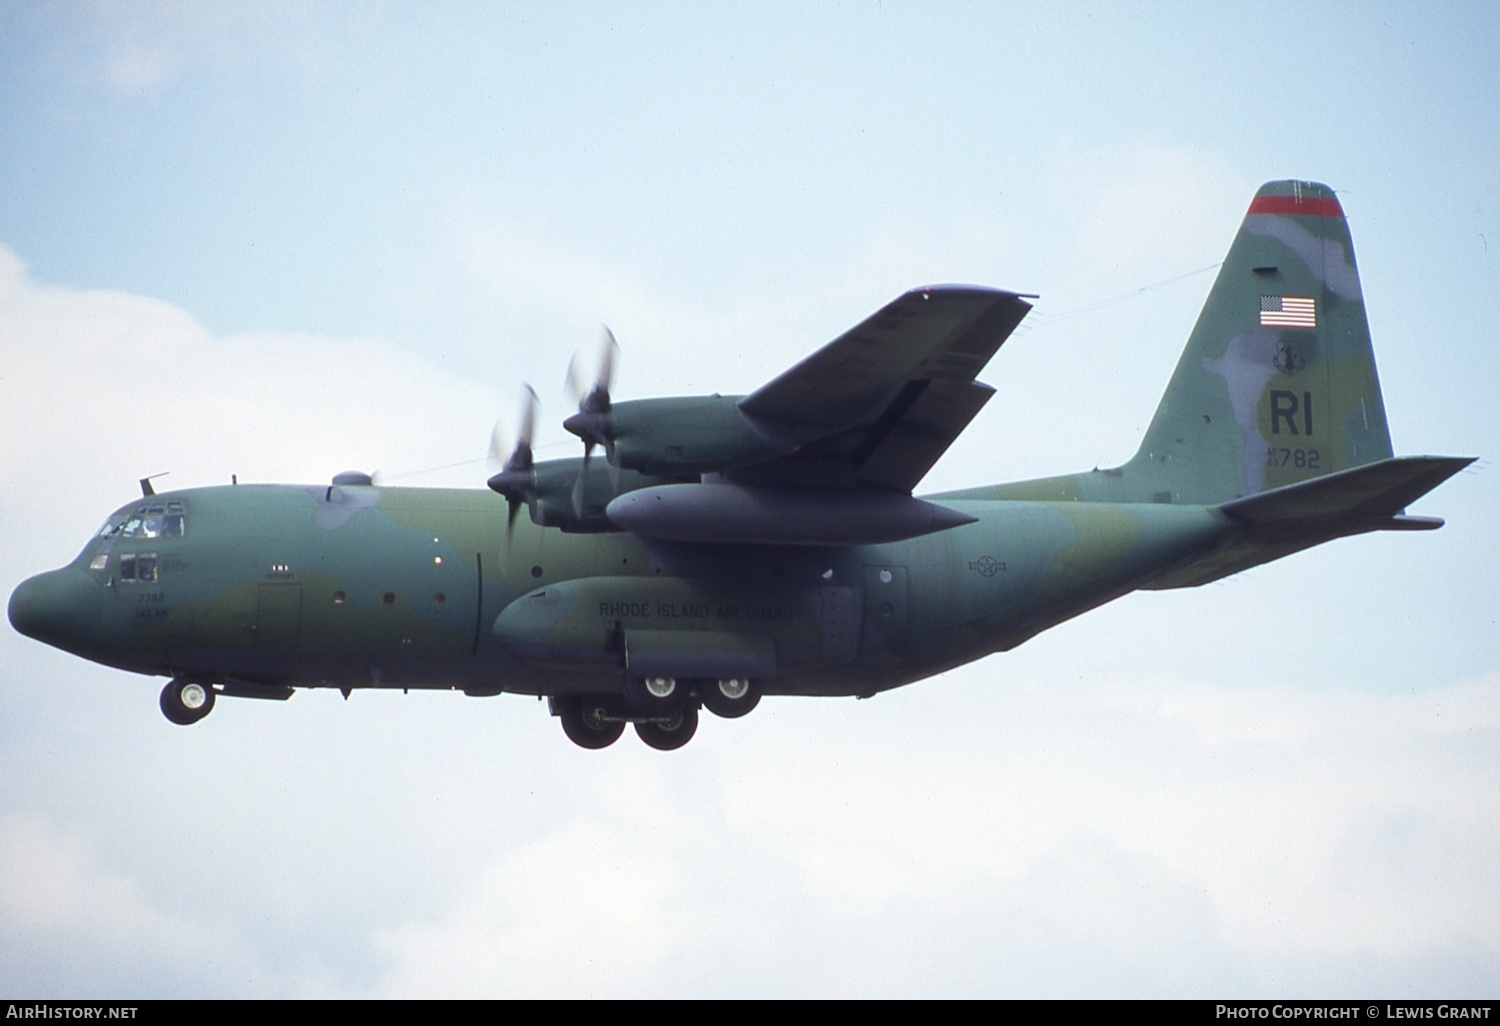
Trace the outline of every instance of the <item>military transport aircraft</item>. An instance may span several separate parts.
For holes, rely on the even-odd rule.
[[[101,664],[170,678],[159,704],[172,723],[196,723],[223,697],[287,699],[298,688],[422,688],[546,696],[568,737],[587,749],[611,745],[630,722],[648,746],[674,750],[694,736],[701,707],[726,718],[748,714],[764,695],[869,696],[1014,647],[1047,628],[1137,589],[1191,588],[1336,538],[1373,531],[1436,529],[1442,520],[1405,515],[1405,507],[1472,462],[1466,458],[1393,455],[1348,228],[1339,201],[1326,185],[1279,180],[1256,193],[1137,455],[1120,467],[914,498],[913,489],[994,392],[975,378],[1031,307],[1026,296],[982,287],[938,286],[910,291],[750,395],[614,401],[609,393],[611,357],[564,426],[584,441],[582,458],[532,461],[533,402],[528,401],[518,444],[488,490],[388,489],[355,472],[316,486],[232,485],[155,494],[149,480],[67,567],[25,580],[9,599],[9,619],[19,632]],[[607,467],[589,467],[594,448],[602,448]]]

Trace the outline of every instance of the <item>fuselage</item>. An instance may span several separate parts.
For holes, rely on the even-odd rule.
[[[119,509],[69,566],[25,581],[10,599],[10,620],[24,633],[94,661],[132,671],[252,687],[451,688],[473,693],[594,694],[620,691],[629,659],[664,653],[680,662],[701,649],[752,671],[765,694],[859,695],[905,684],[1015,645],[1044,629],[1163,576],[1226,541],[1234,527],[1213,507],[1173,505],[952,500],[946,504],[977,519],[971,524],[893,544],[831,547],[674,544],[619,533],[572,534],[520,521],[508,532],[505,500],[487,491],[337,486],[240,485],[187,490],[142,498]]]

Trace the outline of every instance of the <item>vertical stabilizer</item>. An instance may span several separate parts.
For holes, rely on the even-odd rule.
[[[1279,180],[1262,186],[1253,200],[1136,456],[1121,470],[1131,491],[1145,490],[1138,500],[1214,504],[1391,457],[1392,450],[1350,235],[1338,198],[1325,184]]]

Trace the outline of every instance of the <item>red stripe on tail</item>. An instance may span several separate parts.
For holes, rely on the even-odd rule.
[[[1344,214],[1337,199],[1330,197],[1269,195],[1255,197],[1246,214],[1286,214],[1302,216],[1329,217],[1343,218]]]

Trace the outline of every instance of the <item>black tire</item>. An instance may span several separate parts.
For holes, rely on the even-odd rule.
[[[589,696],[569,696],[557,700],[560,720],[566,736],[577,745],[586,749],[596,750],[608,747],[622,736],[625,723],[619,719],[604,719],[603,715],[609,712],[607,704]]]
[[[746,715],[756,707],[761,697],[760,689],[753,682],[743,678],[726,678],[702,681],[698,689],[698,693],[704,707],[717,716],[725,718],[736,718]],[[733,685],[736,681],[743,687],[743,691],[736,697],[731,697],[726,691],[725,685],[730,684],[729,691],[740,690]]]
[[[650,717],[667,717],[684,708],[690,699],[690,689],[686,680],[664,676],[638,677],[628,676],[625,682],[624,689],[627,700],[635,711],[642,715]],[[671,682],[670,693],[661,694],[661,682]]]
[[[162,690],[160,698],[160,708],[169,721],[178,725],[192,725],[205,717],[213,709],[216,693],[210,684],[191,678],[174,678]]]
[[[699,717],[697,709],[692,706],[686,706],[669,718],[660,720],[640,721],[635,723],[636,732],[642,741],[654,749],[668,751],[680,748],[692,739],[698,725]]]

